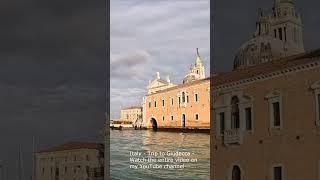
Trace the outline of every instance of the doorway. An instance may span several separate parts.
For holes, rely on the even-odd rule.
[[[186,128],[186,115],[184,114],[182,114],[182,128]]]
[[[157,131],[157,121],[153,118],[152,117],[150,121],[152,125],[152,129],[155,131]]]
[[[239,166],[233,166],[232,173],[232,180],[241,180],[241,168],[240,170]]]

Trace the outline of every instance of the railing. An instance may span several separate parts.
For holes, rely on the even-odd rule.
[[[231,144],[242,144],[243,138],[243,134],[242,130],[238,129],[227,129],[229,130],[224,130],[224,139],[223,137],[224,144],[228,145]]]

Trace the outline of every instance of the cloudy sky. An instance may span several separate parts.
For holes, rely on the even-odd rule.
[[[111,117],[118,117],[120,107],[141,104],[142,98],[146,93],[146,87],[149,81],[155,78],[156,72],[160,72],[160,76],[164,79],[169,75],[170,79],[175,83],[181,83],[184,76],[188,71],[190,64],[194,63],[196,55],[196,48],[199,48],[200,54],[209,73],[210,25],[210,0],[159,0],[155,1],[145,0],[111,0],[110,27],[111,32],[110,36],[111,40]]]
[[[35,136],[37,150],[69,141],[99,141],[99,130],[103,128],[106,97],[105,89],[106,67],[106,50],[105,46],[106,34],[105,0],[98,0],[92,1],[84,0],[2,0],[0,3],[0,20],[1,24],[0,33],[0,140],[0,163],[9,169],[9,180],[15,180],[17,176],[17,171],[19,144],[22,145],[24,169],[24,175],[29,178],[31,174],[32,144],[32,137]]]
[[[107,74],[106,63],[106,17],[105,0],[1,0],[0,5],[0,100],[0,163],[4,163],[9,168],[10,180],[15,178],[17,167],[18,145],[22,144],[25,169],[25,174],[30,175],[31,169],[32,147],[32,136],[36,138],[37,148],[43,148],[71,140],[90,141],[99,139],[99,130],[104,124],[106,81]],[[177,83],[181,81],[189,66],[195,59],[195,48],[199,48],[203,60],[208,68],[209,60],[209,0],[204,0],[144,0],[111,0],[111,97],[113,110],[117,111],[120,105],[124,106],[139,103],[149,80],[155,78],[155,72],[159,71],[163,77],[169,74],[172,80]],[[237,1],[215,0],[213,6],[215,30],[211,32],[214,37],[214,57],[211,61],[211,67],[216,71],[231,70],[234,53],[239,46],[251,36],[254,31],[257,12],[258,7],[271,8],[273,0],[245,0]],[[320,21],[319,0],[297,1],[297,8],[303,15],[305,47],[309,49],[320,48]]]

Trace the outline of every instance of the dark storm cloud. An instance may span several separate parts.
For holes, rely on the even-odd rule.
[[[0,34],[0,128],[0,139],[1,143],[0,154],[0,161],[3,160],[9,167],[10,179],[15,179],[17,174],[18,144],[22,144],[25,172],[26,177],[31,175],[32,136],[35,136],[38,149],[71,140],[98,140],[104,122],[106,75],[106,35],[105,1],[101,0],[96,1],[78,0],[57,0],[53,1],[39,0],[5,0],[0,2],[0,19],[1,23]]]
[[[143,63],[145,63],[149,60],[147,59],[151,56],[145,51],[133,51],[135,52],[131,52],[125,56],[119,57],[114,60],[111,59],[111,66],[112,68],[116,68],[120,66],[128,67]]]
[[[129,54],[122,55],[115,57],[111,57],[111,62],[110,67],[111,75],[112,79],[119,79],[117,78],[124,79],[128,79],[128,78],[141,75],[140,70],[135,69],[137,65],[144,65],[149,62],[151,57],[148,52],[141,50],[137,50],[133,51],[128,53]]]

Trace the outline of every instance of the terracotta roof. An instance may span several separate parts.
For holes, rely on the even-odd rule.
[[[300,54],[288,57],[283,58],[276,60],[253,66],[248,67],[246,68],[224,73],[221,73],[218,75],[211,77],[211,83],[210,81],[211,86],[216,86],[237,81],[254,77],[258,75],[269,73],[286,68],[300,65],[313,62],[315,61],[319,61],[319,59],[315,59],[316,57],[320,57],[320,49],[316,49],[318,50],[315,50]]]
[[[169,88],[158,91],[152,94],[146,95],[147,96],[151,96],[155,94],[166,92],[177,89],[190,86],[197,84],[199,84],[203,82],[208,81],[211,79],[209,78],[205,78],[203,79],[197,80],[182,84],[177,85]]]
[[[129,106],[131,107],[127,107],[121,110],[135,109],[140,109],[138,108],[142,109],[142,107],[140,106]]]
[[[78,142],[70,142],[68,143],[67,143],[59,145],[46,149],[38,151],[38,153],[54,152],[61,151],[71,150],[80,149],[94,149],[101,150],[99,149],[103,148],[103,144],[96,143]]]

